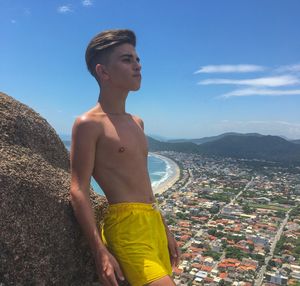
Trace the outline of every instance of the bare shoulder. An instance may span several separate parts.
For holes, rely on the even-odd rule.
[[[96,148],[97,148],[98,139],[103,132],[102,131],[101,124],[99,124],[99,116],[95,113],[91,112],[87,112],[77,117],[74,123],[72,131],[72,139],[70,156],[71,166],[72,179],[73,189],[81,188],[87,191],[89,186],[90,178],[93,172],[94,166]]]
[[[144,122],[143,121],[139,116],[135,115],[131,115],[134,120],[140,125],[143,130],[144,130]]]
[[[102,123],[101,116],[97,116],[92,112],[87,112],[77,117],[74,123],[72,131],[73,137],[74,139],[79,137],[83,137],[97,140],[97,138],[101,135],[103,128],[102,129],[103,124]]]

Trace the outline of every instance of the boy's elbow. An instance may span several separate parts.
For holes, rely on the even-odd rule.
[[[82,201],[86,196],[86,192],[85,192],[78,187],[72,187],[71,185],[70,194],[70,200],[72,204],[73,205],[79,201]]]
[[[70,202],[72,206],[73,207],[74,207],[76,199],[76,193],[72,188],[70,191]]]
[[[75,187],[72,187],[71,185],[70,194],[70,200],[72,205],[74,205],[78,199],[79,197],[79,192],[80,192],[79,188]]]

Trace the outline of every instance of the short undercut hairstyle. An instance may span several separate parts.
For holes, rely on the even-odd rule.
[[[126,29],[119,29],[117,30],[110,30],[104,31],[96,35],[90,42],[87,47],[85,55],[86,64],[89,71],[92,75],[96,78],[95,68],[97,64],[106,64],[108,61],[110,55],[116,47],[122,45],[120,44],[128,43],[136,47],[136,37],[134,32],[130,30]]]

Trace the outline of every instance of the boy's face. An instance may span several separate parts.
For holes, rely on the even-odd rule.
[[[130,44],[126,43],[114,48],[114,49],[109,58],[108,63],[104,65],[105,73],[105,81],[109,86],[123,90],[128,91],[134,91],[140,89],[141,79],[141,67],[139,57],[138,57],[134,47]]]

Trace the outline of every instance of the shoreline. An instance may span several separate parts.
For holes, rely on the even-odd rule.
[[[157,157],[166,162],[167,166],[168,169],[168,165],[171,170],[171,172],[170,176],[168,176],[166,180],[162,181],[161,183],[156,186],[154,186],[152,187],[154,195],[155,194],[161,194],[171,187],[179,180],[180,176],[180,169],[176,162],[169,158],[165,156],[155,153],[151,152],[150,154],[153,156]]]

